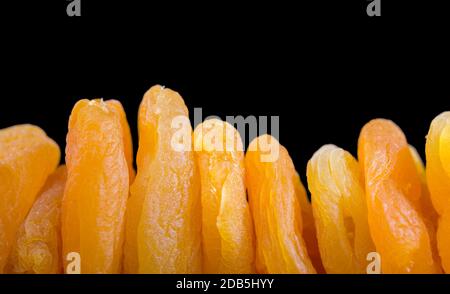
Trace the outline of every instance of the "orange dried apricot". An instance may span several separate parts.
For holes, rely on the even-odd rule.
[[[216,119],[212,119],[199,124],[194,131],[194,145],[201,181],[202,225],[203,269],[205,273],[254,273],[254,237],[253,226],[245,189],[244,154],[242,140],[237,130],[226,122]]]
[[[422,196],[420,199],[420,205],[423,211],[423,215],[426,222],[428,222],[430,226],[434,228],[433,230],[436,231],[439,216],[437,212],[434,208],[432,202],[426,178],[426,172],[424,164],[422,160],[415,147],[410,145],[409,147],[418,173],[420,178],[422,190]]]
[[[450,112],[444,112],[436,117],[432,122],[429,131],[426,142],[426,157],[427,161],[426,176],[433,206],[439,214],[439,218],[437,234],[437,239],[439,254],[441,258],[443,268],[446,273],[450,273]]]
[[[364,126],[359,137],[358,148],[358,157],[364,173],[369,224],[371,235],[377,250],[381,257],[381,269],[383,273],[439,273],[439,266],[433,258],[430,235],[422,214],[421,202],[422,192],[422,186],[419,174],[405,137],[400,128],[391,121],[382,119],[377,119],[371,121]]]
[[[69,253],[75,252],[80,253],[81,273],[119,273],[121,268],[125,213],[129,187],[129,166],[126,159],[124,138],[121,120],[114,107],[102,100],[90,100],[83,99],[76,103],[70,115],[66,149],[67,179],[62,205],[62,223],[63,261],[67,264],[66,258]]]
[[[263,135],[253,140],[250,144],[245,158],[246,178],[250,207],[253,217],[256,236],[256,270],[260,273],[316,273],[309,256],[302,235],[303,228],[300,204],[296,192],[294,180],[295,169],[292,161],[286,149],[273,137],[269,135]],[[277,156],[263,157],[265,151],[263,146],[270,146],[272,150],[278,149]]]
[[[63,197],[66,178],[66,167],[62,164],[54,173],[50,175],[24,221],[17,232],[16,241],[11,252],[8,264],[9,272],[16,273],[54,274],[63,272],[61,253],[61,222],[60,215],[62,196]]]
[[[53,172],[59,163],[60,157],[60,151],[58,145],[51,139],[38,127],[31,125],[18,125],[0,130],[0,241],[0,274],[4,271],[5,266],[12,247],[14,243],[17,231],[24,220],[38,193],[44,184],[49,174]]]
[[[367,264],[366,260],[367,254],[374,251],[374,246],[371,239],[367,219],[367,212],[363,178],[358,163],[350,153],[333,145],[325,145],[316,152],[308,163],[307,170],[308,187],[311,192],[312,205],[322,261],[327,273],[365,273]]]
[[[188,111],[181,96],[172,90],[159,86],[154,86],[145,94],[140,106],[138,116],[139,148],[137,154],[137,174],[133,184],[127,210],[127,215],[124,268],[126,273],[201,273],[201,215],[199,183],[193,150],[176,150],[172,144],[172,139],[177,131],[172,126],[176,119],[181,117],[188,121]],[[189,122],[188,129],[190,143],[192,134],[192,129]]]
[[[438,250],[437,243],[437,231],[439,215],[434,208],[432,202],[426,178],[426,173],[424,164],[420,156],[415,147],[410,145],[409,148],[411,153],[418,173],[420,178],[422,190],[422,194],[420,200],[420,209],[422,213],[423,220],[428,229],[433,257],[438,267],[440,272],[442,272],[441,261]]]
[[[126,114],[122,105],[119,101],[115,100],[107,100],[105,102],[111,110],[115,111],[119,117],[122,129],[122,133],[124,142],[124,147],[125,157],[127,161],[129,173],[129,178],[130,184],[134,181],[135,173],[133,166],[133,147],[131,133],[129,125],[127,119]]]
[[[292,176],[296,195],[300,205],[302,221],[297,223],[300,225],[299,229],[305,242],[306,248],[314,268],[320,274],[324,274],[325,272],[322,262],[318,245],[317,232],[314,220],[312,208],[311,204],[309,200],[305,189],[301,181],[299,174],[295,170]]]

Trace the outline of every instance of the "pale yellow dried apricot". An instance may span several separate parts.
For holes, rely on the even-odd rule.
[[[367,219],[367,212],[363,178],[358,163],[351,154],[340,148],[333,145],[325,145],[316,152],[308,163],[307,170],[308,186],[311,193],[313,211],[322,261],[327,273],[366,273],[367,261],[367,254],[374,251],[374,246],[370,234]]]

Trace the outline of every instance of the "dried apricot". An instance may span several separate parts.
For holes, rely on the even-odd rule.
[[[60,215],[62,196],[63,197],[66,178],[66,167],[62,164],[54,173],[50,175],[24,221],[17,232],[16,241],[11,252],[8,264],[9,272],[16,273],[54,274],[58,273],[62,273],[61,242],[61,222]]]
[[[254,273],[254,237],[253,226],[245,189],[244,154],[242,140],[236,129],[226,122],[216,119],[211,119],[197,126],[194,132],[194,145],[201,181],[202,225],[203,267],[204,273]]]
[[[119,273],[121,268],[125,213],[129,189],[129,169],[126,158],[123,131],[120,117],[117,113],[115,108],[102,100],[90,100],[83,99],[76,103],[70,116],[66,150],[67,180],[62,205],[62,224],[63,258],[67,265],[66,257],[70,252],[80,253],[81,273]]]
[[[430,236],[422,214],[421,202],[422,192],[422,186],[419,174],[405,137],[399,127],[389,120],[377,119],[371,121],[362,128],[358,144],[358,157],[364,173],[369,224],[371,235],[377,250],[381,257],[382,273],[434,273],[439,272],[439,266],[433,258]]]
[[[181,96],[172,90],[159,86],[154,86],[145,94],[140,106],[138,115],[139,147],[137,154],[137,174],[133,184],[127,210],[127,216],[124,269],[126,273],[201,273],[201,215],[199,183],[193,150],[177,150],[171,144],[177,130],[172,127],[177,118],[188,120],[188,111]],[[191,142],[192,128],[188,123],[189,142]]]
[[[294,180],[295,169],[292,161],[286,149],[273,137],[269,135],[263,135],[253,140],[250,144],[245,158],[246,178],[250,207],[253,217],[256,236],[256,270],[260,273],[316,273],[309,256],[302,235],[303,228],[300,204],[296,192]],[[277,156],[263,159],[265,151],[263,146],[271,146],[271,150],[278,150]]]
[[[420,156],[417,151],[414,147],[410,145],[409,147],[418,173],[420,178],[422,190],[422,196],[420,199],[420,205],[423,211],[423,215],[425,219],[425,221],[429,222],[429,225],[434,228],[434,232],[437,228],[437,225],[439,216],[437,212],[433,206],[426,178],[426,172],[424,164]]]
[[[420,178],[422,190],[422,194],[420,200],[420,207],[422,214],[423,219],[428,230],[432,250],[433,258],[438,266],[441,273],[442,271],[441,264],[441,260],[439,254],[437,244],[437,231],[439,215],[438,214],[433,206],[426,178],[426,173],[424,164],[422,160],[415,147],[410,145],[409,148],[413,158],[416,168]]]
[[[308,163],[307,170],[308,186],[311,193],[313,213],[317,230],[317,234],[322,261],[327,273],[366,273],[366,258],[368,253],[374,251],[374,246],[371,239],[367,219],[367,211],[363,178],[358,163],[351,154],[333,145],[325,145],[316,152]]]
[[[0,130],[0,241],[0,274],[4,271],[5,266],[12,247],[14,243],[17,231],[24,220],[38,193],[44,184],[49,174],[53,172],[59,163],[60,157],[60,151],[58,145],[52,140],[38,127],[31,125],[18,125]]]
[[[431,124],[426,143],[426,157],[427,161],[426,176],[430,192],[433,205],[439,215],[437,235],[437,240],[439,252],[442,261],[442,265],[446,273],[450,273],[450,183],[450,112],[444,112],[436,117]]]
[[[293,176],[293,180],[296,195],[299,203],[300,204],[302,221],[297,223],[300,225],[299,231],[300,231],[305,242],[306,248],[312,263],[317,273],[321,274],[325,273],[319,250],[317,236],[317,232],[314,220],[311,204],[309,200],[305,189],[301,181],[299,174],[295,170]]]
[[[115,100],[107,100],[105,102],[111,110],[115,111],[119,117],[122,129],[122,133],[124,142],[124,147],[125,157],[127,161],[129,173],[129,178],[130,184],[134,181],[135,173],[133,166],[133,147],[131,133],[130,129],[124,109],[122,105],[119,101]]]

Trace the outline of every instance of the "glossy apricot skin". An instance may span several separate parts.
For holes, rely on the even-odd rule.
[[[421,188],[422,195],[420,199],[419,207],[424,221],[427,227],[430,239],[433,257],[439,269],[439,272],[443,272],[441,259],[438,251],[437,240],[437,232],[438,226],[439,216],[432,203],[431,197],[428,186],[426,178],[426,173],[424,164],[416,148],[411,145],[409,147],[412,156],[415,163],[416,169],[419,175],[422,189]]]
[[[295,169],[287,150],[273,137],[266,134],[255,139],[250,144],[245,159],[246,179],[249,201],[254,223],[256,236],[256,269],[258,273],[316,273],[308,254],[306,246],[302,236],[302,219],[300,205],[293,180]],[[263,159],[264,145],[270,146],[278,150],[277,155]]]
[[[366,273],[367,261],[367,254],[374,251],[374,245],[371,238],[367,218],[367,211],[363,178],[358,163],[350,153],[334,145],[325,145],[316,152],[308,163],[307,170],[308,186],[311,192],[312,204],[315,222],[318,234],[319,247],[323,263],[327,273],[341,274],[346,273]]]
[[[427,136],[426,147],[426,157],[427,161],[426,176],[433,206],[437,211],[439,216],[437,234],[438,251],[441,259],[443,268],[446,273],[450,273],[450,112],[444,112],[437,116],[432,122]]]
[[[371,235],[376,247],[377,252],[381,255],[381,269],[383,273],[438,273],[440,267],[433,258],[431,241],[429,232],[424,220],[421,207],[422,187],[420,178],[404,134],[399,127],[391,121],[382,119],[375,119],[366,124],[361,131],[358,143],[358,157],[364,174],[369,224]]]
[[[320,255],[319,247],[317,237],[317,231],[313,215],[313,212],[311,203],[306,192],[306,190],[301,181],[299,174],[295,171],[292,176],[296,195],[300,205],[302,221],[299,229],[305,242],[306,248],[312,263],[314,267],[318,274],[322,274],[326,273],[323,264],[322,259]]]

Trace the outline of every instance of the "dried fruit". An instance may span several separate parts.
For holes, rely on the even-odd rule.
[[[116,112],[119,117],[122,129],[125,157],[126,158],[129,172],[129,177],[130,185],[133,181],[135,176],[135,172],[133,166],[133,150],[132,139],[129,125],[126,116],[124,109],[122,105],[119,101],[115,100],[108,100],[105,102],[108,106],[108,108]]]
[[[438,220],[439,216],[433,206],[426,179],[426,175],[425,168],[424,164],[420,156],[417,151],[414,147],[410,145],[409,148],[411,153],[418,173],[420,178],[421,184],[422,189],[421,190],[422,194],[420,200],[420,208],[422,217],[424,222],[427,227],[430,239],[431,246],[433,258],[435,261],[440,272],[442,272],[441,264],[441,260],[439,254],[437,244],[437,232]]]
[[[301,210],[294,182],[295,169],[291,159],[286,149],[278,143],[276,139],[268,135],[264,135],[252,140],[245,158],[246,180],[251,210],[255,227],[256,239],[256,270],[260,273],[316,273],[308,255],[302,235],[302,221]],[[278,150],[278,158],[272,156],[271,160],[263,159],[265,151],[263,146],[270,146],[272,150]]]
[[[52,140],[46,136],[45,132],[38,127],[31,125],[18,125],[0,130],[0,241],[0,273],[3,272],[14,241],[16,233],[32,205],[39,191],[44,184],[49,174],[55,170],[60,159],[60,151],[58,145]]]
[[[305,242],[306,248],[314,268],[320,274],[324,274],[325,272],[322,262],[318,245],[317,232],[314,220],[312,208],[311,204],[306,193],[306,191],[297,172],[294,172],[293,176],[293,180],[296,195],[300,205],[302,221],[297,223],[300,225],[299,231],[300,231]]]
[[[245,189],[244,155],[241,137],[235,128],[227,123],[214,118],[196,126],[194,133],[194,145],[201,181],[202,224],[203,266],[204,273],[254,273],[254,237],[253,226]]]
[[[410,145],[409,147],[418,173],[420,178],[422,190],[422,196],[420,199],[420,207],[422,208],[424,217],[426,222],[434,229],[432,230],[436,232],[438,219],[439,216],[433,206],[426,178],[426,173],[424,164],[420,156],[417,151],[414,147]]]
[[[60,215],[62,195],[63,197],[66,178],[66,170],[65,166],[60,166],[54,173],[50,175],[24,221],[17,232],[16,241],[11,252],[8,264],[9,272],[16,273],[54,274],[63,272],[61,253],[61,222]]]
[[[444,112],[435,118],[431,124],[426,143],[426,156],[427,162],[426,175],[433,205],[439,215],[439,220],[437,234],[437,238],[439,253],[442,261],[442,265],[446,273],[450,273],[450,112]]]
[[[128,195],[129,181],[129,170],[126,158],[123,131],[120,117],[110,103],[99,100],[88,100],[84,99],[77,102],[72,111],[69,121],[69,127],[66,150],[67,181],[62,206],[62,224],[63,258],[66,263],[66,257],[71,252],[80,253],[81,273],[117,273],[121,272],[122,249],[124,233],[124,217]]]
[[[368,253],[374,251],[374,246],[371,239],[367,219],[367,212],[363,178],[358,163],[351,154],[333,145],[325,145],[316,152],[308,163],[307,170],[308,186],[311,192],[313,210],[322,261],[327,273],[365,273],[367,264],[366,259]]]
[[[157,86],[153,86],[145,95],[140,105],[138,117],[139,139],[139,147],[137,155],[137,164],[138,168],[136,178],[131,188],[131,194],[127,210],[127,224],[124,267],[126,273],[201,273],[201,213],[199,187],[199,181],[193,151],[189,150],[176,150],[172,145],[172,139],[177,131],[172,126],[176,119],[181,117],[188,121],[188,111],[181,96],[172,90]],[[192,130],[189,123],[188,127],[189,141],[191,143]]]
[[[432,255],[432,247],[428,230],[423,218],[421,205],[422,189],[420,178],[404,134],[397,125],[390,121],[381,119],[376,119],[365,125],[361,132],[358,144],[358,156],[364,173],[369,224],[371,235],[381,259],[383,273],[434,273],[439,272],[439,267]]]

